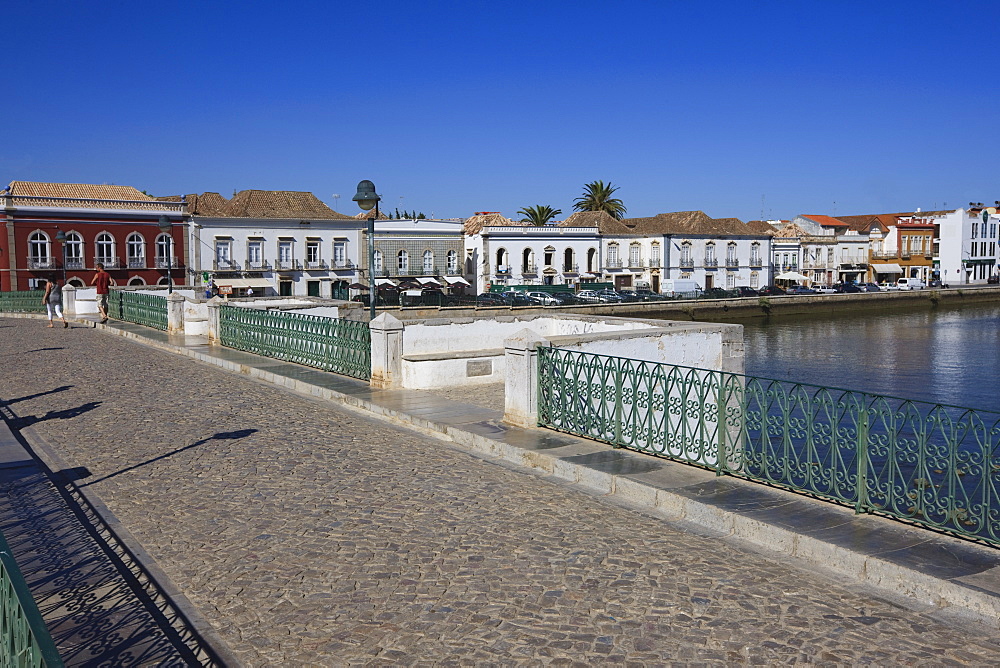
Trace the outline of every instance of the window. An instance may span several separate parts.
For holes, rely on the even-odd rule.
[[[451,274],[458,274],[458,254],[456,250],[451,250],[447,252],[446,261],[447,265],[446,269],[446,273]]]
[[[524,249],[522,253],[522,273],[531,273],[535,271],[533,252],[531,249]]]
[[[409,272],[409,261],[408,254],[406,250],[400,250],[397,255],[397,269],[400,274],[405,274]]]
[[[251,269],[260,269],[264,267],[263,258],[263,240],[248,240],[247,247],[247,266]]]
[[[620,266],[619,261],[619,249],[618,244],[614,243],[610,243],[608,247],[608,267],[615,267]]]
[[[115,246],[113,237],[108,232],[102,232],[96,237],[95,244],[95,262],[103,264],[106,267],[115,267],[117,263],[115,255]]]
[[[597,250],[593,248],[587,250],[587,272],[593,272],[596,270],[596,266]]]
[[[37,230],[29,237],[28,250],[29,250],[28,259],[30,269],[39,269],[50,268],[51,264],[50,241],[46,234]]]
[[[753,266],[761,266],[760,249],[760,242],[753,242],[751,245],[751,255],[750,264]]]
[[[759,272],[751,272],[750,277],[750,288],[755,289],[759,288]]]
[[[156,237],[155,243],[156,267],[158,268],[173,267],[177,264],[172,257],[172,237],[168,234],[162,233]]]
[[[383,256],[382,251],[376,249],[373,254],[373,270],[377,273],[383,273]]]
[[[510,271],[508,253],[505,249],[501,248],[496,251],[496,267],[498,273],[505,273]]]
[[[735,288],[736,278],[736,274],[731,272],[727,273],[726,280],[726,289],[731,290]]]
[[[705,248],[705,266],[715,266],[717,263],[716,257],[715,244],[709,241]]]
[[[126,251],[128,268],[145,268],[145,243],[143,237],[137,233],[131,233],[126,240]]]
[[[650,259],[650,266],[655,268],[661,266],[661,248],[659,243],[654,242],[651,246]]]
[[[215,253],[216,269],[224,270],[232,268],[231,249],[231,240],[227,239],[216,239],[215,244]]]
[[[281,240],[278,244],[278,252],[277,267],[280,269],[293,269],[293,240]]]
[[[306,258],[307,268],[321,268],[320,245],[320,240],[306,240]],[[319,296],[318,294],[311,296]]]
[[[334,241],[333,246],[333,262],[335,267],[346,267],[347,265],[346,241]]]
[[[738,266],[737,251],[737,243],[729,243],[727,246],[727,255],[726,260],[727,266]]]
[[[543,254],[544,266],[549,267],[553,266],[555,250],[553,247],[549,246],[544,249]]]
[[[574,265],[574,253],[572,249],[568,248],[564,251],[563,268],[563,272],[575,272],[576,268]]]
[[[64,248],[67,269],[83,269],[85,265],[83,241],[81,235],[75,232],[70,232],[67,236]]]
[[[692,247],[690,242],[684,241],[681,246],[681,254],[680,261],[682,267],[689,266],[693,266],[692,253]]]
[[[632,243],[629,247],[629,267],[641,267],[641,246],[637,243]]]
[[[423,262],[422,265],[422,271],[425,273],[430,274],[434,273],[434,253],[430,250],[425,250],[422,257]]]

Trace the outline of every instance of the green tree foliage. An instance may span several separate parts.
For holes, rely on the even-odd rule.
[[[390,219],[394,217],[396,219],[411,219],[415,220],[422,219],[426,219],[424,212],[410,211],[403,210],[402,212],[396,207],[394,216],[390,216]]]
[[[584,185],[584,195],[574,200],[574,208],[578,211],[603,211],[620,221],[626,212],[626,208],[620,199],[611,197],[619,188],[599,180]]]
[[[553,209],[549,206],[545,205],[536,206],[523,208],[516,213],[524,215],[520,222],[528,222],[536,226],[543,226],[563,212],[559,209]]]

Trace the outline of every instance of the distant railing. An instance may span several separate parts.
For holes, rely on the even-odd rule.
[[[723,474],[738,476],[811,494],[854,507],[857,512],[887,515],[937,530],[1000,545],[1000,412],[976,410],[819,386],[551,348],[539,348],[539,425],[707,467]]]
[[[94,266],[99,263],[104,265],[105,269],[117,269],[121,268],[121,263],[119,258],[115,257],[104,257],[98,256],[94,258]]]
[[[366,380],[371,377],[371,347],[370,330],[367,323],[348,320],[285,312],[228,306],[221,306],[219,314],[220,341],[224,346]]]
[[[0,643],[2,647],[1,665],[10,666],[60,668],[64,665],[43,619],[4,537],[0,533],[0,616]]]
[[[32,291],[20,291],[0,292],[0,312],[45,312],[46,308],[42,301],[44,292],[40,290],[34,290]]]
[[[27,261],[27,268],[32,270],[39,269],[53,269],[57,266],[53,258],[29,258]]]
[[[177,257],[172,257],[158,256],[154,258],[155,268],[160,269],[178,269],[183,267]],[[234,267],[228,267],[231,269],[239,269],[238,264]]]
[[[109,315],[116,319],[166,331],[168,326],[167,305],[166,298],[161,296],[131,291],[112,290],[109,295]]]

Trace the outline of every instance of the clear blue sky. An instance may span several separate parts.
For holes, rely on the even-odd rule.
[[[386,208],[415,209],[437,217],[465,217],[476,211],[500,211],[513,218],[519,208],[544,203],[569,213],[585,182],[600,179],[616,184],[631,217],[698,208],[715,217],[760,218],[783,218],[803,213],[854,214],[957,206],[1000,198],[998,73],[1000,61],[1000,2],[857,1],[751,2],[323,2],[243,3],[47,2],[8,2],[3,11],[3,139],[0,145],[0,179],[127,184],[158,195],[251,189],[307,190],[347,214],[359,211],[350,200],[360,179],[373,179]]]

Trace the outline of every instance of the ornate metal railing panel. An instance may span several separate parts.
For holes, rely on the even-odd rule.
[[[3,654],[0,664],[13,666],[59,668],[64,665],[34,600],[4,537],[0,533],[0,642]]]
[[[116,319],[166,331],[168,322],[166,297],[131,291],[112,290],[109,295],[109,315]]]
[[[253,353],[317,368],[365,380],[371,376],[371,347],[370,330],[367,323],[347,320],[269,310],[222,306],[220,310],[220,338],[223,345]]]
[[[884,514],[969,538],[1000,544],[1000,412],[976,410],[799,383],[552,348],[539,348],[538,411],[539,425],[710,468],[721,474],[734,475],[803,492],[855,507],[856,511]]]
[[[40,290],[33,290],[31,291],[22,291],[0,292],[0,312],[45,312],[46,308],[42,300],[44,292]]]

